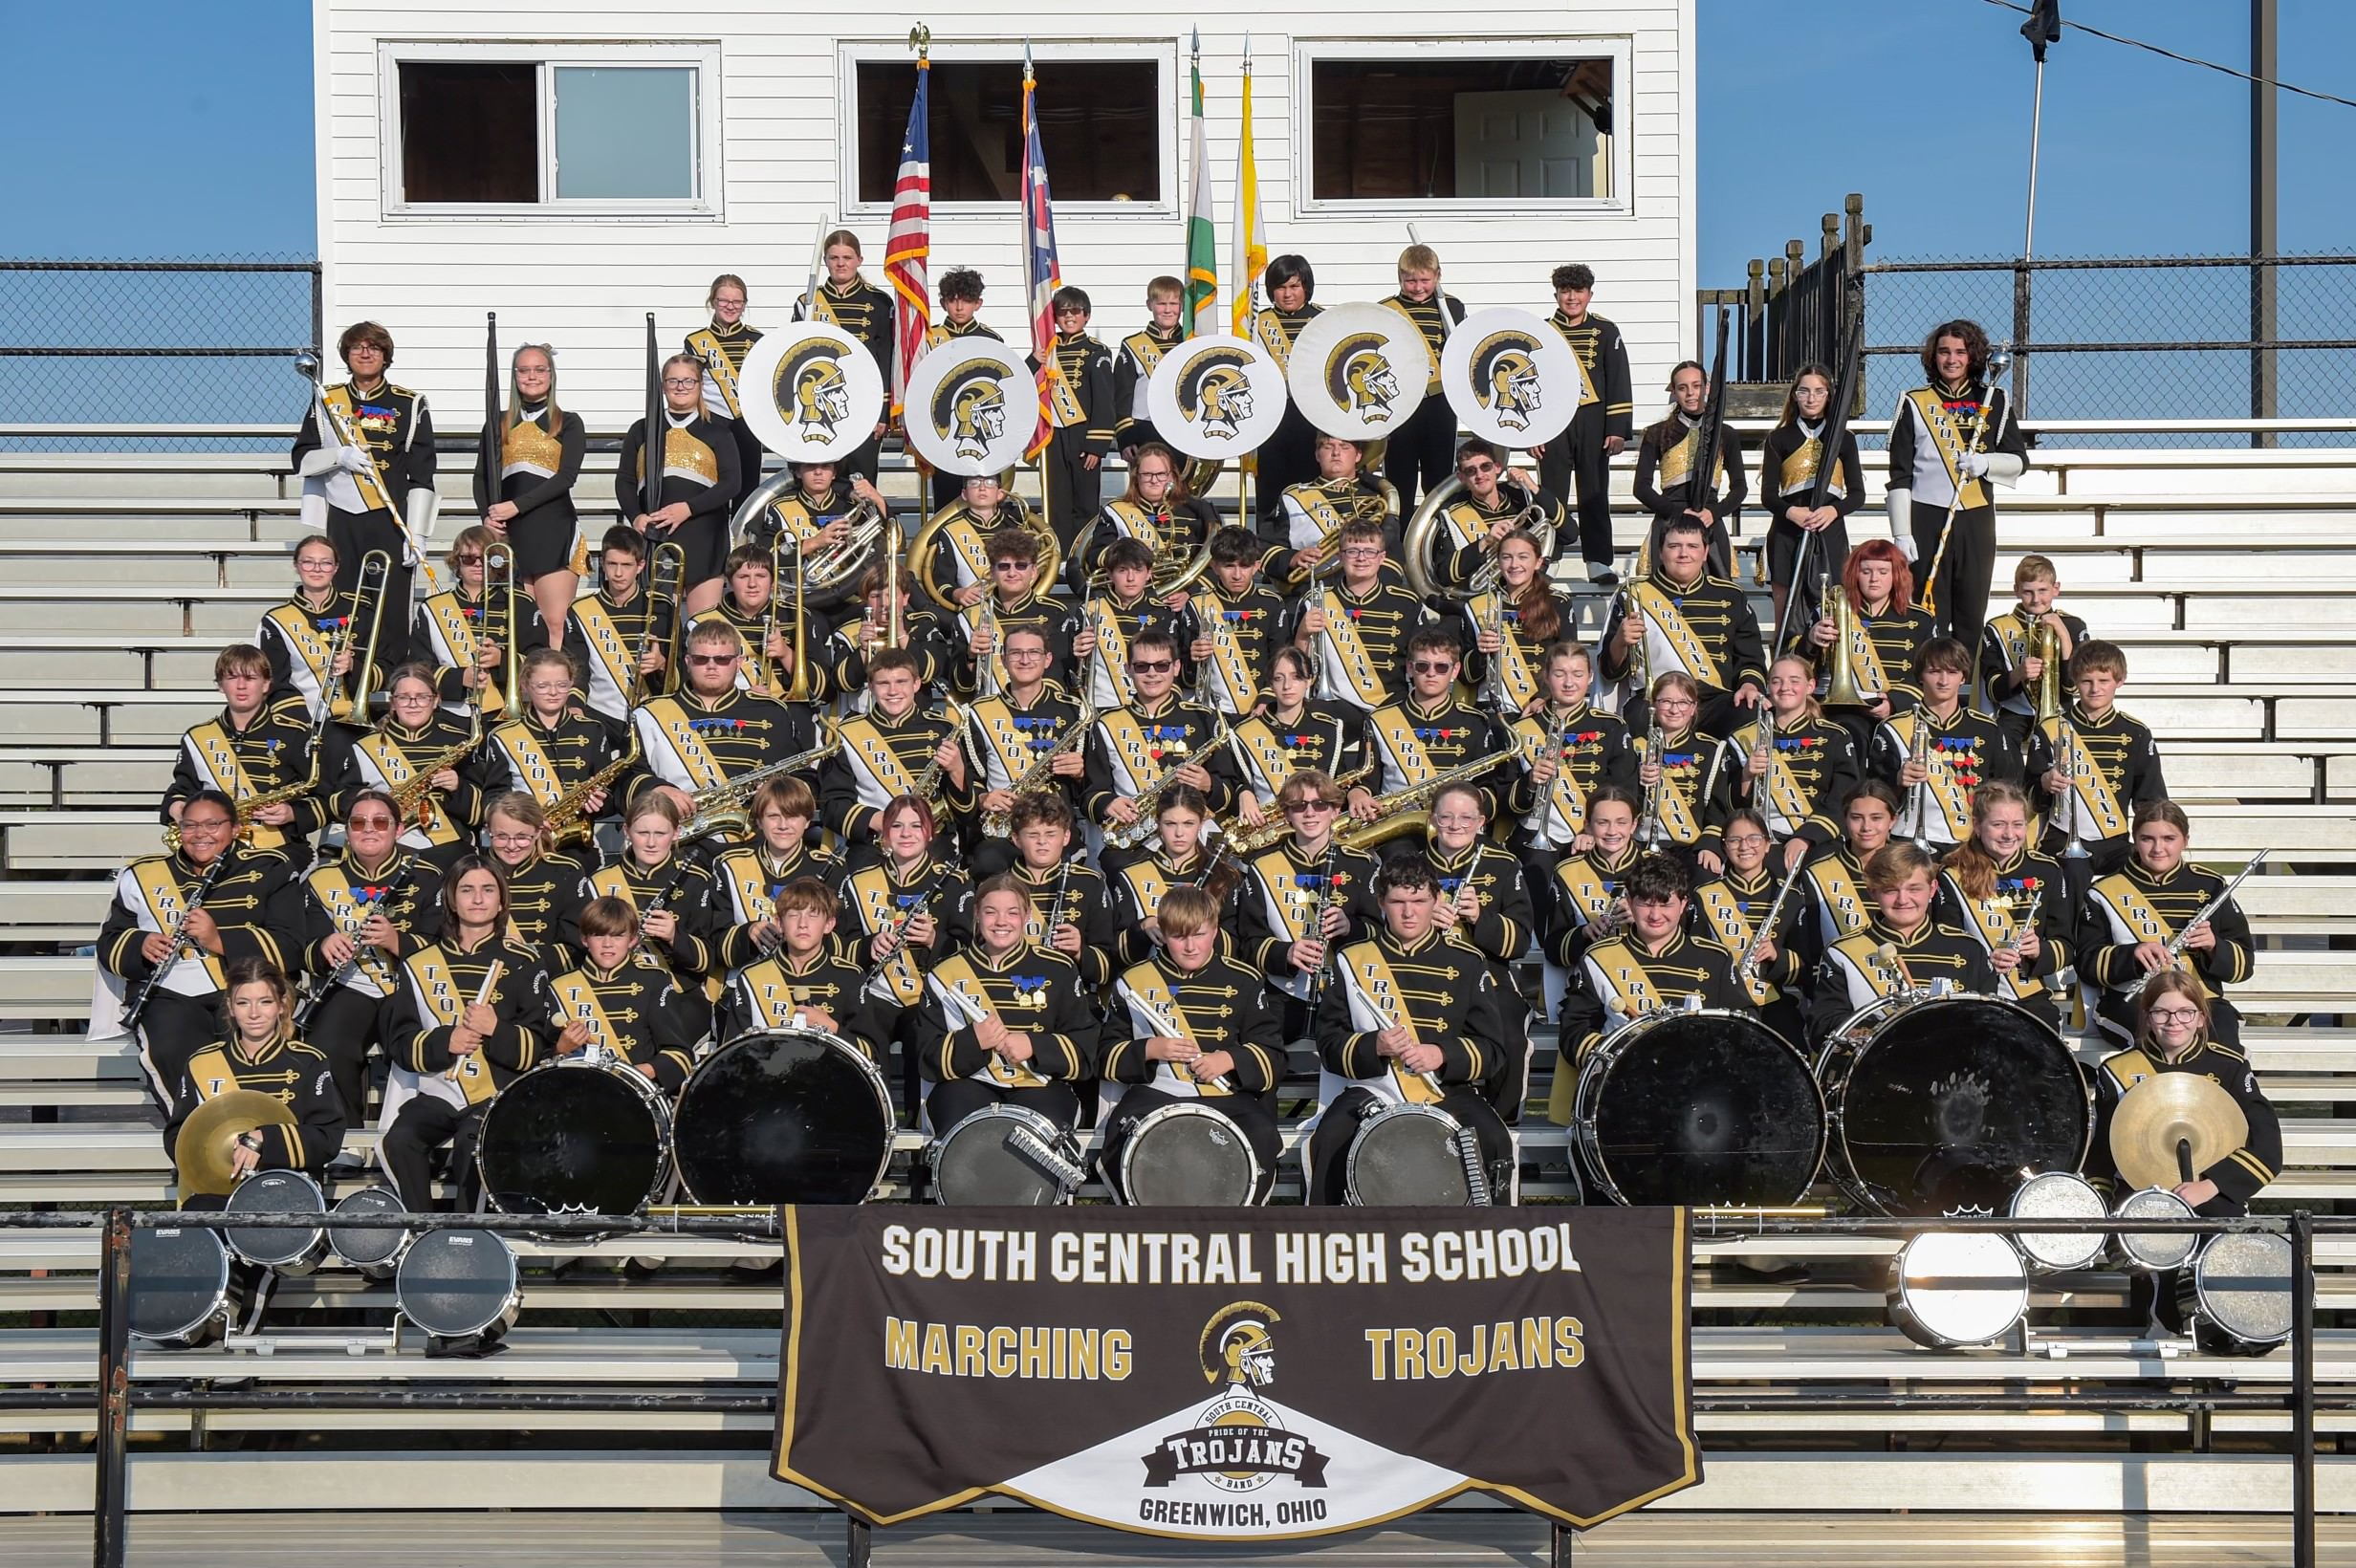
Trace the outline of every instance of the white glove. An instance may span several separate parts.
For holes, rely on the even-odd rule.
[[[1919,546],[1909,532],[1896,536],[1893,541],[1907,561],[1911,565],[1919,561]]]
[[[356,475],[372,471],[374,468],[373,457],[363,448],[356,446],[338,447],[337,465],[342,471]]]
[[[1986,454],[1978,452],[1966,452],[1958,459],[1958,468],[1966,477],[1975,479],[1983,476],[1989,471],[1989,462]]]
[[[339,455],[342,449],[320,446],[305,452],[298,467],[300,477],[307,479],[322,478],[338,470]]]

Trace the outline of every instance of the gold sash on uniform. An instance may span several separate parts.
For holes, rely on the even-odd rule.
[[[342,865],[329,861],[314,867],[305,878],[307,885],[328,914],[337,930],[356,942],[360,958],[359,969],[382,994],[390,994],[395,983],[385,957],[360,940],[360,933],[369,916],[377,910],[382,898],[363,904],[357,895]],[[389,882],[395,868],[389,864],[385,869]]]
[[[625,702],[636,681],[637,656],[613,620],[607,606],[593,595],[577,599],[572,606],[575,618],[579,622],[592,656]],[[649,626],[653,624],[654,608],[650,599],[645,601]]]
[[[926,976],[924,983],[937,993],[951,993],[971,1005],[970,1012],[961,1012],[958,1003],[941,995],[950,1033],[966,1026],[972,1012],[988,1016],[994,1013],[987,989],[966,955],[961,953],[950,955]],[[1035,1070],[1029,1062],[1014,1063],[993,1051],[985,1054],[984,1066],[971,1078],[1007,1090],[1044,1086],[1049,1080]]]
[[[1700,909],[1719,943],[1736,957],[1736,980],[1741,979],[1740,961],[1764,934],[1756,930],[1751,917],[1745,913],[1721,879],[1705,882],[1697,893]],[[1762,1007],[1778,998],[1779,992],[1761,976],[1753,980],[1747,988],[1753,1006]],[[1772,902],[1771,896],[1761,904],[1760,918],[1764,918],[1766,904]]]
[[[905,888],[893,882],[886,867],[869,866],[852,874],[846,882],[865,918],[868,935],[880,934],[897,925],[901,910],[898,901],[903,894],[920,894],[925,891],[921,884]],[[924,979],[905,939],[877,979],[903,1008],[915,1006],[924,996]]]
[[[414,998],[423,1013],[440,1027],[455,1028],[473,998],[462,991],[450,969],[448,959],[439,944],[428,943],[402,961]],[[456,1056],[451,1067],[439,1076],[427,1076],[426,1082],[442,1081],[454,1084],[469,1105],[484,1102],[496,1095],[496,1084],[480,1050]]]
[[[1375,731],[1391,766],[1397,772],[1401,787],[1412,786],[1431,777],[1438,771],[1425,751],[1422,742],[1416,734],[1415,720],[1403,708],[1379,710],[1374,717]]]
[[[459,595],[453,592],[430,596],[424,605],[428,623],[447,648],[450,665],[463,671],[476,667],[479,632]],[[483,672],[483,683],[475,694],[475,705],[486,713],[503,711],[506,708],[505,694],[497,686],[498,668]],[[487,621],[490,606],[487,599],[480,609]]]
[[[1755,793],[1763,786],[1767,802],[1773,811],[1785,820],[1787,833],[1795,833],[1811,814],[1810,804],[1798,783],[1789,763],[1778,753],[1771,751],[1766,778],[1754,784]],[[1760,726],[1755,722],[1736,730],[1731,739],[1745,763],[1760,740]]]
[[[558,977],[552,985],[555,1000],[555,1013],[564,1023],[580,1022],[587,1026],[591,1041],[619,1056],[627,1059],[627,1044],[605,1013],[586,971],[575,969]]]
[[[2123,924],[2136,943],[2169,944],[2176,933],[2126,873],[2118,873],[2097,882],[2090,891]],[[2189,975],[2200,989],[2204,998],[2214,999],[2217,993],[2198,971],[2189,951],[2176,959],[2173,967]],[[2146,976],[2139,971],[2134,974],[2135,990],[2140,990]]]
[[[1879,648],[1871,635],[1865,618],[1860,614],[1852,619],[1848,649],[1860,691],[1870,698],[1888,694],[1894,684],[1882,659]]]
[[[1873,998],[1882,998],[1893,994],[1898,984],[1909,979],[1902,954],[1894,965],[1882,963],[1877,956],[1884,941],[1878,933],[1869,929],[1843,938],[1833,945],[1834,950],[1845,958],[1856,976],[1864,980]]]
[[[1958,511],[1988,505],[1992,501],[1984,480],[1962,476],[1958,464],[1970,438],[1947,410],[1945,398],[1934,388],[1921,387],[1908,391],[1906,398],[1914,407],[1917,419],[1941,462],[1957,498]],[[1984,422],[1996,393],[1991,388],[1980,404],[1979,421]]]
[[[1643,967],[1639,953],[1622,937],[1614,937],[1590,946],[1585,956],[1591,978],[1600,976],[1610,994],[1600,998],[1608,1012],[1627,1020],[1666,1007],[1666,1002]]]
[[[1108,737],[1113,761],[1129,774],[1125,794],[1136,795],[1150,787],[1167,772],[1182,763],[1171,761],[1158,761],[1152,756],[1151,746],[1139,721],[1129,709],[1120,708],[1101,715],[1099,722]]]
[[[1840,936],[1854,935],[1870,925],[1871,908],[1865,897],[1855,875],[1844,860],[1837,855],[1827,855],[1809,864],[1803,873],[1818,894],[1820,904],[1834,919]]]
[[[1681,790],[1678,780],[1684,778],[1689,789],[1698,785],[1702,770],[1691,764],[1681,770],[1672,770],[1663,760],[1661,783],[1657,795],[1659,817],[1669,838],[1681,846],[1695,843],[1700,838],[1699,800],[1690,800]],[[1638,736],[1631,742],[1640,765],[1649,759],[1649,736]],[[1683,747],[1698,759],[1698,736],[1690,733]]]
[[[1648,580],[1634,586],[1635,604],[1646,619],[1647,665],[1656,679],[1669,665],[1667,660],[1709,687],[1723,689],[1725,684],[1704,643],[1665,591]]]
[[[1244,654],[1235,624],[1227,621],[1228,605],[1215,592],[1199,592],[1191,601],[1204,634],[1213,648],[1209,664],[1210,673],[1223,690],[1214,697],[1214,707],[1232,713],[1246,713],[1258,704],[1261,696],[1254,674]]]
[[[1034,750],[1031,743],[1036,733],[1029,734],[1015,726],[1012,707],[1003,697],[989,697],[966,706],[966,710],[974,723],[968,728],[980,733],[985,790],[1011,788],[1045,752]]]
[[[1585,924],[1591,924],[1605,914],[1616,901],[1616,895],[1602,878],[1598,876],[1586,856],[1564,858],[1556,867],[1555,886],[1558,894],[1569,897]]]
[[[917,794],[916,782],[890,746],[887,738],[869,717],[862,716],[846,720],[837,732],[847,755],[856,762],[862,774],[861,805],[878,809],[896,796]],[[866,798],[869,786],[881,793],[874,799]]]
[[[556,768],[527,724],[517,722],[502,726],[492,732],[492,740],[510,759],[512,774],[544,806],[554,805],[565,794],[565,787]]]
[[[1097,635],[1096,652],[1091,666],[1091,684],[1101,682],[1102,686],[1086,694],[1102,708],[1124,707],[1136,699],[1135,687],[1128,669],[1128,636],[1122,628],[1120,616],[1099,599],[1091,599],[1082,606],[1081,614],[1085,627]]]
[[[229,734],[220,721],[209,721],[191,730],[185,738],[194,759],[217,790],[240,805],[263,794],[250,776]],[[289,834],[282,828],[257,822],[241,823],[252,847],[267,849],[283,848],[289,841]]]
[[[700,359],[708,375],[719,390],[731,417],[740,417],[739,394],[736,370],[727,355],[722,338],[711,328],[703,328],[689,334],[686,340],[688,351]]]
[[[2028,896],[1998,895],[1986,901],[1968,896],[1950,873],[1948,879],[1977,937],[1992,954],[2010,940],[2019,921],[2015,911],[2026,904]],[[2041,993],[2045,989],[2041,981],[2034,980],[2026,971],[2026,965],[1999,977],[2016,998],[2025,998]]]
[[[2098,839],[2116,838],[2130,832],[2128,817],[2096,758],[2083,745],[2064,746],[2061,739],[2061,727],[2066,718],[2059,717],[2040,727],[2050,745],[2056,767],[2069,777],[2073,787],[2074,812],[2083,812]],[[2062,816],[2055,824],[2066,829],[2074,824],[2074,816]]]
[[[368,457],[368,468],[353,477],[365,512],[393,510],[394,504],[386,488],[382,467],[373,446],[366,438],[360,427],[351,387],[345,383],[324,389],[322,396],[337,426],[354,438],[347,445]],[[390,387],[382,387],[379,395],[389,394]]]
[[[1371,1032],[1392,1025],[1413,1025],[1401,990],[1378,943],[1361,942],[1341,950],[1339,968],[1352,994],[1354,1020]],[[1420,1074],[1407,1070],[1396,1056],[1385,1058],[1394,1091],[1407,1103],[1434,1103],[1443,1098]]]
[[[157,933],[169,932],[185,918],[186,907],[185,893],[173,872],[170,857],[157,857],[134,862],[131,871]],[[226,984],[223,961],[193,943],[186,943],[173,961],[173,967],[191,957],[200,962],[214,990],[222,989]]]
[[[1174,883],[1158,860],[1147,858],[1133,862],[1122,868],[1122,874],[1131,890],[1139,908],[1145,916],[1150,917],[1157,913],[1164,897]]]
[[[736,988],[750,1011],[753,1027],[761,1032],[787,1029],[808,999],[808,987],[796,988],[781,958],[771,958],[746,967],[736,975]]]
[[[326,690],[331,655],[330,642],[319,635],[316,625],[316,615],[298,604],[292,602],[273,607],[264,619],[276,627],[322,691]]]
[[[1317,603],[1324,614],[1325,627],[1319,637],[1326,645],[1320,668],[1328,675],[1338,671],[1360,708],[1370,709],[1383,706],[1388,693],[1382,673],[1377,669],[1356,623],[1348,614],[1338,590],[1327,588]]]
[[[382,731],[372,731],[355,742],[355,749],[368,759],[385,787],[396,792],[417,775],[403,748]],[[456,842],[460,835],[429,790],[418,797],[416,808],[418,819],[415,825],[431,844],[440,845]]]
[[[1499,592],[1476,596],[1467,608],[1477,625],[1486,627],[1494,618],[1500,629],[1500,653],[1491,657],[1500,672],[1507,696],[1506,712],[1518,712],[1540,694],[1540,682],[1530,657],[1516,633],[1519,613]]]
[[[689,780],[689,791],[704,791],[726,781],[726,772],[705,748],[679,698],[662,697],[646,704],[641,710],[654,720],[660,736],[671,749]]]
[[[1254,335],[1280,370],[1288,367],[1294,339],[1285,333],[1282,319],[1275,310],[1262,308],[1254,318]]]
[[[1163,358],[1175,341],[1165,343],[1154,338],[1150,332],[1142,330],[1123,339],[1123,347],[1136,359],[1145,376],[1149,379]]]
[[[1116,991],[1126,992],[1176,1027],[1183,1036],[1199,1044],[1206,1034],[1216,1039],[1225,1037],[1222,1030],[1206,1031],[1186,1013],[1157,964],[1149,961],[1130,968],[1117,982]],[[1196,1078],[1189,1067],[1169,1061],[1154,1062],[1156,1087],[1178,1097],[1223,1098],[1233,1092],[1217,1081]],[[1133,1039],[1141,1040],[1164,1034],[1163,1030],[1132,1012],[1129,1020]],[[1210,1049],[1227,1049],[1216,1045]]]
[[[1288,751],[1277,738],[1272,719],[1253,718],[1234,724],[1231,730],[1266,791],[1271,795],[1279,790],[1294,771]]]
[[[1557,775],[1546,787],[1538,806],[1524,821],[1533,833],[1556,847],[1577,837],[1585,828],[1586,805],[1563,754],[1563,733],[1545,716],[1533,715],[1515,720],[1511,731],[1526,760],[1533,762],[1551,753],[1557,765]]]

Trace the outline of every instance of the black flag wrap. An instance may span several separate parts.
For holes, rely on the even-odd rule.
[[[1552,1208],[1436,1210],[811,1208],[785,1210],[788,1307],[774,1472],[883,1526],[999,1492],[1069,1516],[1132,1532],[1200,1539],[1268,1540],[1360,1529],[1477,1489],[1570,1525],[1586,1526],[1698,1482],[1702,1471],[1690,1417],[1689,1252],[1683,1210]]]
[[[2028,19],[2019,29],[2020,33],[2031,43],[2036,62],[2041,64],[2045,61],[2049,46],[2060,39],[2062,28],[2059,0],[2032,0]]]

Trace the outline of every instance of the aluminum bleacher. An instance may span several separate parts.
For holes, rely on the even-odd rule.
[[[284,593],[299,520],[283,454],[0,454],[0,1386],[87,1387],[97,1376],[93,1233],[10,1228],[5,1210],[165,1201],[170,1177],[135,1061],[121,1046],[85,1046],[92,940],[115,867],[155,843],[154,805],[179,731],[213,708],[209,661]],[[2127,649],[2133,673],[2121,701],[2160,733],[2170,779],[2193,818],[2192,859],[2227,870],[2265,846],[2276,854],[2240,895],[2262,948],[2256,977],[2236,990],[2254,1062],[2283,1114],[2289,1167],[2264,1205],[2334,1210],[2356,1196],[2356,448],[2075,450],[2053,432],[2005,510],[2003,574],[2031,549],[2059,562],[2067,605]],[[137,1353],[131,1374],[142,1388],[237,1378],[317,1394],[307,1408],[137,1408],[131,1502],[138,1511],[708,1510],[817,1506],[766,1477],[769,1416],[647,1399],[642,1408],[538,1412],[409,1410],[358,1399],[356,1390],[478,1385],[671,1395],[774,1391],[780,1301],[768,1242],[643,1235],[578,1246],[527,1243],[526,1306],[507,1354],[486,1363],[286,1348],[266,1362],[223,1350]],[[2287,1506],[2286,1413],[2203,1406],[2203,1392],[2280,1388],[2288,1359],[1924,1352],[1883,1322],[1887,1240],[1787,1236],[1696,1240],[1695,1389],[1777,1396],[1961,1388],[2015,1396],[1999,1409],[1704,1408],[1711,1479],[1669,1507],[1721,1515],[1800,1510],[1828,1518],[1910,1510],[2067,1519],[2099,1512],[2167,1517],[2278,1514]],[[0,1513],[85,1511],[91,1504],[90,1411],[0,1411]],[[273,1316],[300,1333],[383,1324],[390,1288],[332,1268],[283,1289]],[[2356,1237],[2319,1243],[2322,1383],[2356,1393]],[[2054,1337],[2121,1332],[2125,1276],[2100,1271],[2040,1282],[2031,1320]],[[2324,1409],[2320,1506],[2356,1513],[2356,1467],[2337,1457],[2356,1411]],[[1533,1202],[1561,1191],[1564,1135],[1537,1119],[1522,1128]],[[444,538],[470,516],[461,457],[446,457]],[[613,459],[594,451],[579,492],[596,506]],[[1600,625],[1603,599],[1579,589],[1582,627]],[[1624,551],[1643,526],[1630,507],[1617,518]],[[1554,1042],[1539,1039],[1540,1104]]]

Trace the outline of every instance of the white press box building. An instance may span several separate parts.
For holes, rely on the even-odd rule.
[[[1096,335],[1110,341],[1142,324],[1146,281],[1185,272],[1190,27],[1198,20],[1223,292],[1232,286],[1241,67],[1250,39],[1256,166],[1270,252],[1308,256],[1321,304],[1384,296],[1410,225],[1444,256],[1446,288],[1469,304],[1552,309],[1547,274],[1560,262],[1586,261],[1600,277],[1594,310],[1620,323],[1631,352],[1640,422],[1671,363],[1689,354],[1695,268],[1693,0],[1645,0],[1469,13],[1427,5],[1315,3],[1274,13],[1235,5],[1149,14],[1052,0],[1025,11],[794,10],[756,0],[692,0],[667,9],[600,0],[523,11],[461,0],[316,0],[317,205],[329,334],[362,316],[383,321],[399,343],[394,380],[426,392],[453,431],[479,418],[484,312],[498,312],[502,348],[545,339],[558,348],[560,402],[613,430],[639,409],[645,311],[670,346],[701,323],[708,281],[726,271],[748,279],[753,325],[781,322],[803,285],[821,217],[860,233],[877,283],[915,76],[910,29],[931,26],[932,273],[972,266],[989,284],[982,319],[1025,343],[1017,209],[1021,58],[1030,45],[1063,277],[1091,293]]]

